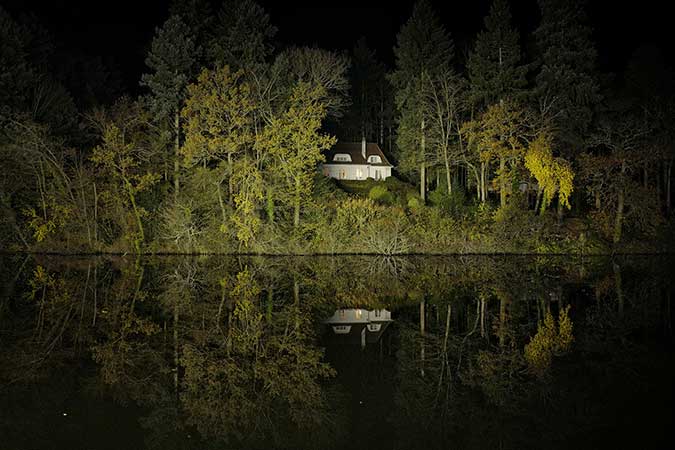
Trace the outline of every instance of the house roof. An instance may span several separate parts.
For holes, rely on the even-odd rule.
[[[364,158],[361,152],[362,148],[362,142],[337,142],[332,148],[325,152],[326,160],[325,164],[356,165],[386,166],[393,167],[384,154],[377,143],[366,143],[366,158]],[[351,162],[341,161],[333,161],[335,154],[347,154],[351,156]],[[382,163],[368,163],[367,158],[372,155],[380,156]]]

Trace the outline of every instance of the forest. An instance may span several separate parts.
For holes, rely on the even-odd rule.
[[[672,168],[675,157],[675,102],[672,70],[657,46],[638,46],[620,73],[600,71],[590,23],[582,0],[538,0],[540,20],[533,33],[524,34],[515,26],[507,0],[494,0],[479,32],[468,47],[457,46],[429,0],[419,0],[394,38],[394,63],[390,68],[362,38],[347,52],[309,46],[278,46],[273,18],[255,0],[225,0],[218,6],[207,0],[172,3],[148,47],[138,92],[126,92],[102,59],[61,58],[49,30],[32,15],[14,15],[0,8],[0,250],[44,253],[187,254],[350,254],[518,253],[569,254],[655,253],[673,250]],[[377,142],[395,166],[395,176],[383,181],[342,182],[322,176],[319,167],[326,151],[338,141],[359,142]]]

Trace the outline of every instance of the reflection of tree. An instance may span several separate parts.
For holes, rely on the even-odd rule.
[[[581,262],[551,258],[510,258],[490,257],[378,259],[365,257],[340,258],[159,258],[141,262],[120,258],[64,261],[46,258],[26,265],[9,300],[1,299],[0,332],[0,410],[11,412],[0,419],[0,433],[41,420],[39,410],[47,403],[57,405],[66,397],[48,394],[56,374],[63,372],[79,382],[57,388],[142,409],[125,409],[142,424],[148,448],[284,448],[327,447],[359,429],[378,428],[378,439],[388,439],[393,448],[427,447],[500,448],[569,447],[576,433],[594,434],[601,428],[623,437],[628,431],[613,428],[614,410],[627,415],[633,407],[651,420],[649,442],[658,442],[666,405],[654,403],[655,394],[669,385],[672,368],[667,352],[657,350],[652,341],[672,342],[667,264],[653,258],[588,259]],[[394,312],[397,324],[388,329],[395,352],[383,361],[366,351],[341,363],[337,381],[330,380],[333,370],[324,361],[316,336],[320,321],[336,309],[353,303],[361,307],[386,307]],[[567,355],[552,358],[543,378],[528,370],[524,347],[554,328],[557,340],[564,323],[560,311],[569,309],[575,340]],[[354,411],[344,374],[353,374],[367,403],[384,402],[376,417]],[[96,366],[84,375],[75,366],[87,359],[90,349]],[[41,393],[25,397],[31,403],[16,410],[17,399],[27,392]],[[11,265],[4,265],[2,280],[8,280]],[[84,376],[86,388],[76,387]]]
[[[227,335],[223,336],[217,330],[201,345],[194,343],[184,345],[181,363],[185,368],[184,390],[181,394],[181,401],[188,415],[188,422],[196,427],[203,436],[220,437],[225,430],[235,442],[274,442],[276,447],[290,438],[287,429],[319,434],[326,406],[318,381],[333,374],[331,368],[321,361],[322,353],[312,342],[312,325],[306,311],[291,303],[275,313],[272,323],[266,323],[264,309],[260,304],[260,288],[249,270],[238,273],[230,292],[234,308],[229,314]]]

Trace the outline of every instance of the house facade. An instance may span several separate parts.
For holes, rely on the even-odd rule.
[[[331,329],[334,335],[341,336],[347,341],[358,342],[363,349],[368,344],[372,344],[378,342],[385,330],[392,321],[391,316],[391,312],[385,309],[370,310],[360,308],[348,309],[339,309],[329,318],[322,322],[328,325]]]
[[[321,165],[321,170],[324,175],[333,178],[341,180],[365,180],[369,178],[377,180],[384,180],[391,176],[391,171],[393,167],[384,154],[377,143],[367,143],[364,138],[361,143],[353,142],[339,142],[325,153],[326,162]]]

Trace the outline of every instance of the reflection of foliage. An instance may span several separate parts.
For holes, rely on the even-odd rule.
[[[87,371],[85,389],[78,393],[95,402],[112,398],[136,421],[140,413],[148,448],[330,448],[352,431],[354,412],[348,404],[352,397],[340,366],[329,358],[341,371],[335,382],[315,336],[319,321],[345,305],[373,308],[383,307],[395,312],[395,322],[386,330],[383,359],[380,348],[368,345],[360,358],[349,354],[347,372],[357,368],[359,388],[384,404],[380,413],[363,421],[380,427],[373,436],[390,436],[396,448],[446,448],[449,441],[461,448],[567,448],[579,431],[592,434],[615,425],[611,409],[627,412],[624,399],[645,407],[650,396],[635,399],[653,386],[670,386],[671,363],[646,339],[661,339],[670,319],[664,290],[672,294],[663,260],[620,259],[620,278],[606,259],[577,260],[541,258],[373,258],[363,256],[344,258],[154,258],[144,265],[115,258],[93,266],[74,260],[62,264],[46,258],[21,278],[27,295],[14,295],[10,306],[0,298],[0,336],[4,345],[0,357],[0,409],[14,411],[17,396],[5,397],[5,390],[53,389],[53,374],[85,362],[91,349],[96,370]],[[544,383],[529,358],[537,350],[555,369],[543,368]],[[22,415],[31,424],[43,404],[33,400]],[[418,324],[421,301],[425,301],[426,321],[422,335]],[[0,419],[0,429],[19,426],[16,418]],[[530,342],[523,347],[539,316],[543,320]],[[0,273],[3,289],[10,267]],[[570,316],[568,300],[574,305],[575,322]],[[73,379],[81,382],[82,373],[74,371]],[[653,375],[652,368],[660,370],[663,380]],[[657,419],[650,430],[661,426]]]
[[[334,373],[326,363],[321,362],[322,352],[311,344],[312,330],[309,318],[297,305],[291,305],[280,312],[273,323],[266,323],[263,311],[258,304],[260,289],[250,270],[238,273],[230,294],[235,306],[230,315],[227,335],[223,337],[217,333],[211,336],[206,346],[185,344],[181,363],[185,369],[185,390],[180,397],[189,415],[188,422],[197,427],[204,436],[219,436],[223,430],[230,430],[236,441],[247,441],[251,439],[282,439],[275,424],[287,422],[302,430],[317,430],[321,422],[321,412],[324,408],[321,390],[318,381]]]
[[[573,340],[572,327],[572,323],[568,314],[570,307],[569,305],[559,311],[558,322],[557,327],[551,312],[547,311],[544,319],[543,324],[539,324],[537,332],[530,342],[525,347],[525,358],[532,371],[539,375],[543,375],[550,367],[553,355],[563,354],[569,351]]]

